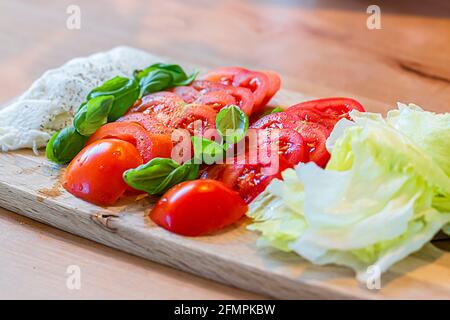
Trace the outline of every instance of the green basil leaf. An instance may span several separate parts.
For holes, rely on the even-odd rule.
[[[221,109],[216,117],[216,127],[219,133],[225,140],[226,144],[232,144],[236,143],[242,139],[245,135],[248,129],[249,125],[249,121],[248,117],[238,106],[234,105],[229,106]]]
[[[267,115],[281,112],[284,110],[280,107],[276,107],[272,109],[267,111],[261,115],[261,118]]]
[[[139,97],[141,97],[150,93],[165,90],[163,89],[170,88],[173,80],[172,75],[168,72],[163,70],[157,69],[151,69],[153,70],[144,71],[147,73],[144,75],[140,74],[139,83],[140,88],[140,92]]]
[[[111,110],[114,100],[114,96],[111,95],[107,96],[100,96],[90,99],[76,114],[73,122],[74,126],[79,133],[85,136],[88,136],[92,134],[100,127],[108,122],[108,116]]]
[[[195,179],[198,176],[199,165],[187,162],[182,165],[169,158],[156,158],[136,168],[125,171],[123,175],[124,180],[127,184],[135,189],[144,191],[153,195],[158,195],[163,193],[173,186],[183,181]]]
[[[133,104],[138,99],[140,90],[139,83],[134,78],[130,79],[123,77],[115,77],[105,82],[100,86],[94,89],[88,94],[87,98],[88,100],[99,96],[106,96],[111,95],[115,98],[110,112],[108,116],[108,122],[112,122],[116,120],[126,113]]]
[[[196,77],[199,72],[195,72],[189,76],[185,72],[179,65],[172,64],[156,63],[143,70],[138,70],[133,73],[140,86],[140,97],[150,93],[159,91],[176,86],[189,85]]]
[[[70,162],[81,150],[84,146],[88,138],[78,133],[74,127],[67,127],[56,133],[52,136],[48,143],[46,147],[46,157],[51,161],[60,164],[64,164]]]
[[[208,139],[202,137],[196,136],[191,136],[194,152],[194,158],[196,162],[200,163],[204,163],[209,165],[212,164],[217,163],[224,160],[224,154],[225,152],[224,145]]]

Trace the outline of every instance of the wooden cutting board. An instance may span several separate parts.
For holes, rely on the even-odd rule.
[[[450,298],[450,253],[428,244],[419,252],[396,264],[381,279],[381,289],[369,290],[366,285],[357,282],[352,271],[346,268],[331,266],[321,267],[313,265],[295,255],[257,248],[255,242],[257,235],[246,230],[247,220],[243,219],[241,223],[214,235],[195,238],[181,237],[159,228],[148,219],[147,213],[155,199],[146,198],[136,201],[136,197],[124,199],[116,206],[105,208],[96,206],[75,198],[61,187],[60,180],[65,168],[47,161],[43,155],[35,156],[30,150],[0,154],[0,206],[52,226],[95,241],[111,247],[220,282],[273,297],[290,299],[329,298],[381,299],[386,298],[421,299]],[[286,106],[308,99],[303,95],[285,90],[281,90],[271,104]]]

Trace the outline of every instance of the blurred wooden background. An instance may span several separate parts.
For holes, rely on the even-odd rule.
[[[375,1],[381,10],[381,30],[368,30],[366,22],[369,15],[366,11],[373,1],[357,0],[340,1],[294,0],[164,1],[118,0],[100,1],[0,0],[0,104],[8,101],[22,92],[48,68],[56,67],[74,57],[112,48],[118,45],[135,46],[158,54],[209,67],[235,65],[276,70],[283,76],[283,87],[313,96],[352,96],[364,102],[369,110],[382,111],[393,107],[396,101],[413,102],[435,111],[450,111],[450,2],[445,0],[415,0]],[[64,233],[0,209],[0,297],[65,298],[258,298],[252,294],[217,284],[134,257]],[[81,264],[86,279],[81,291],[67,291],[65,269],[69,264]],[[69,30],[66,26],[68,5],[77,5],[81,10],[81,29]]]

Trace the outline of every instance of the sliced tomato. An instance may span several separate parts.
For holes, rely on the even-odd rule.
[[[269,183],[275,178],[281,179],[281,172],[288,168],[293,167],[284,158],[282,155],[277,157],[278,165],[271,162],[263,163],[259,162],[253,163],[246,162],[248,163],[240,164],[237,159],[235,163],[231,164],[220,165],[223,170],[220,175],[222,182],[237,192],[246,203],[249,203],[261,193],[265,190]],[[271,171],[270,166],[274,166],[275,170],[267,175],[263,170]]]
[[[265,98],[262,104],[263,106],[267,104],[271,99],[279,90],[281,86],[281,79],[279,75],[274,71],[268,70],[264,71],[259,71],[265,74],[268,78],[269,82],[267,93]]]
[[[181,97],[175,93],[166,91],[162,91],[145,96],[140,100],[140,104],[135,104],[131,109],[130,107],[129,113],[139,112],[143,112],[148,114],[153,113],[161,113],[172,114],[185,105],[185,103]]]
[[[246,114],[250,116],[253,110],[254,102],[254,98],[253,94],[249,89],[245,88],[238,87],[234,87],[230,85],[225,85],[220,83],[203,80],[198,80],[193,82],[192,87],[196,89],[201,95],[207,94],[211,92],[223,92],[234,97],[235,101],[233,102],[242,109]]]
[[[232,85],[234,81],[234,79],[238,74],[250,72],[247,69],[239,67],[221,67],[223,68],[218,68],[208,72],[204,76],[200,77],[200,80],[206,80],[208,81],[221,83],[227,85]]]
[[[217,112],[210,106],[204,105],[200,105],[193,104],[186,106],[181,114],[172,119],[169,125],[173,128],[182,129],[186,129],[193,135],[202,134],[206,129],[215,128],[215,120]]]
[[[357,101],[353,99],[347,98],[323,98],[325,99],[320,99],[303,102],[290,107],[285,112],[298,112],[306,109],[315,111],[326,117],[338,119],[345,118],[349,119],[349,111],[355,110],[365,112],[364,107]]]
[[[317,113],[306,110],[301,110],[301,112],[281,112],[265,116],[254,123],[251,127],[254,128],[265,129],[269,128],[286,129],[292,129],[299,133],[302,137],[308,149],[309,155],[309,161],[313,161],[319,166],[324,167],[328,161],[330,156],[325,145],[327,139],[331,131],[331,129],[320,123],[320,117]]]
[[[187,103],[193,103],[199,96],[200,95],[198,91],[194,87],[190,86],[177,86],[179,87],[174,87],[171,91],[179,96]]]
[[[197,180],[180,183],[167,191],[151,211],[150,218],[158,225],[172,232],[187,236],[197,236],[210,233],[217,231],[238,221],[245,213],[248,209],[246,205],[237,193],[228,188],[222,182],[211,180]]]
[[[259,138],[257,147],[258,153],[267,152],[266,159],[270,156],[269,152],[274,150],[284,157],[290,165],[295,165],[301,162],[309,162],[309,149],[305,144],[304,140],[301,134],[292,129],[266,129],[264,130],[258,130],[258,134]]]
[[[149,133],[154,134],[163,134],[170,135],[173,129],[166,126],[164,124],[157,120],[155,115],[151,114],[145,114],[141,112],[137,112],[133,113],[129,113],[115,121],[118,122],[132,122],[137,123],[146,129]]]
[[[233,105],[236,104],[236,99],[231,95],[224,91],[211,91],[200,95],[195,101],[195,104],[206,105],[211,106],[214,110],[218,111],[223,108],[229,105]]]
[[[235,76],[233,83],[234,86],[250,89],[254,96],[254,106],[253,111],[257,111],[264,106],[265,99],[268,95],[269,85],[269,77],[265,74],[260,72],[254,71],[249,72],[241,73]]]
[[[66,190],[79,198],[92,203],[102,205],[113,205],[124,193],[128,188],[122,177],[123,172],[131,168],[135,168],[143,163],[143,159],[134,145],[126,141],[115,139],[101,139],[90,144],[83,148],[71,162],[68,167],[64,175],[63,181],[63,185]]]
[[[87,145],[91,144],[99,140],[113,138],[129,142],[135,146],[141,155],[145,163],[156,157],[170,157],[172,149],[172,142],[169,135],[151,134],[144,129],[141,125],[131,122],[113,122],[104,125],[97,130],[87,141]]]

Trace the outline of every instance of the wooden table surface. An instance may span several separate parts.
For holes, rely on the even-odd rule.
[[[369,110],[386,110],[395,105],[395,101],[414,102],[434,111],[450,111],[450,2],[443,0],[399,1],[376,1],[381,9],[381,30],[368,30],[366,23],[368,16],[366,9],[373,2],[364,0],[344,1],[259,0],[201,1],[149,1],[127,0],[99,1],[1,0],[0,5],[0,105],[21,93],[48,68],[55,67],[74,57],[108,49],[118,45],[130,45],[188,62],[207,66],[240,65],[252,68],[271,68],[283,74],[283,87],[313,96],[353,96],[364,102]],[[0,209],[0,298],[150,298],[194,299],[263,298],[251,293],[221,285],[102,246]],[[81,290],[69,290],[66,285],[67,269],[71,264],[81,267]],[[69,30],[66,26],[68,5],[78,5],[81,10],[81,29]]]

